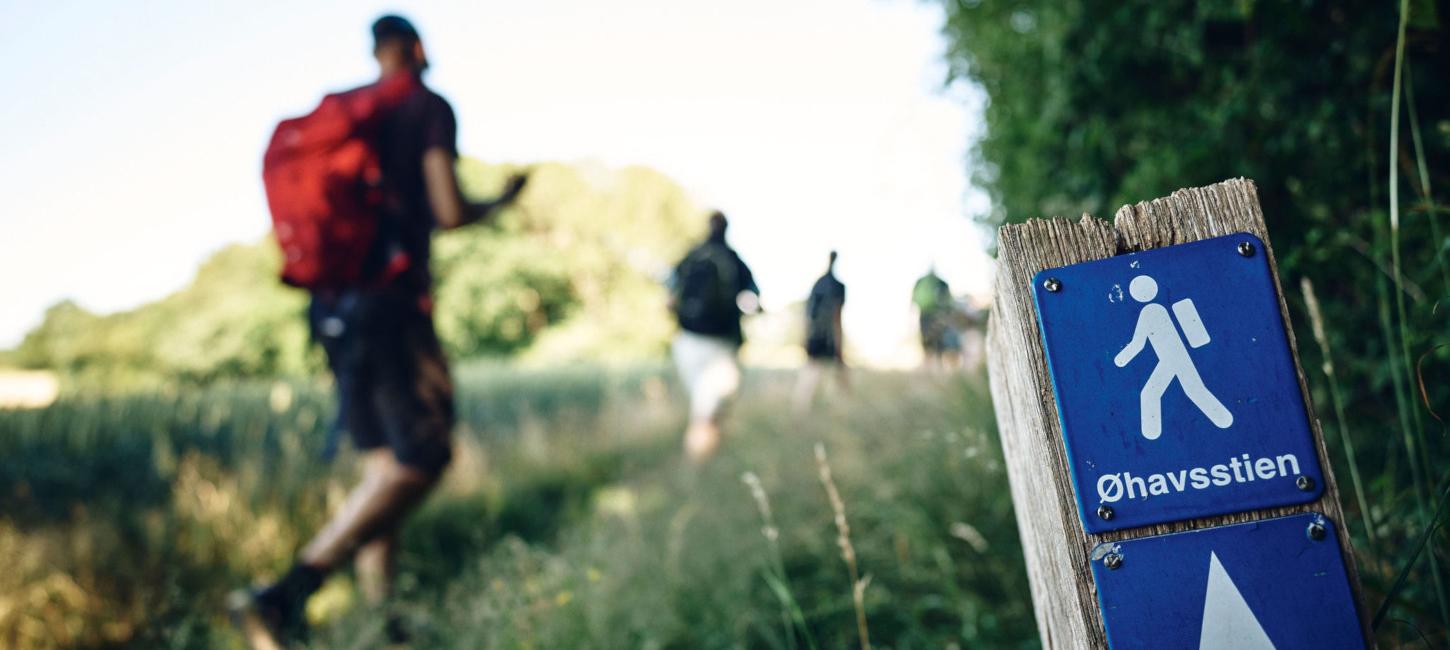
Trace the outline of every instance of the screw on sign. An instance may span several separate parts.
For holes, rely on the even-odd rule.
[[[1106,567],[1111,570],[1116,570],[1122,566],[1123,559],[1122,555],[1115,553],[1109,553],[1104,558],[1103,562]]]
[[[1325,539],[1327,531],[1323,523],[1315,521],[1317,522],[1311,522],[1306,529],[1306,534],[1311,540],[1320,541]]]

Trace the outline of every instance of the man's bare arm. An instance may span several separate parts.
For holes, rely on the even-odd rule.
[[[496,209],[513,201],[523,187],[526,178],[522,175],[513,177],[502,195],[492,201],[470,202],[464,198],[458,184],[455,172],[456,156],[445,148],[432,148],[425,152],[423,158],[423,174],[428,201],[439,227],[445,229],[452,229],[483,220],[492,214]]]

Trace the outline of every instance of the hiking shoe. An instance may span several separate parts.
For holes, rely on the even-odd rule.
[[[384,627],[384,637],[386,640],[389,648],[406,648],[411,640],[411,636],[403,623],[402,618],[395,614],[390,614],[387,617]]]
[[[241,633],[248,648],[255,650],[282,650],[291,641],[305,639],[306,628],[303,614],[300,608],[283,603],[271,589],[244,589],[232,592],[228,597],[227,608],[233,624]]]

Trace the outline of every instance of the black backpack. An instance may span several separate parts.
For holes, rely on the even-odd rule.
[[[712,331],[726,327],[740,316],[737,298],[740,283],[738,262],[728,249],[722,245],[707,243],[692,250],[679,265],[674,288],[677,314],[683,326]]]
[[[817,281],[808,297],[806,305],[807,329],[807,341],[832,343],[835,337],[835,329],[834,314],[841,301],[833,278],[823,277]]]

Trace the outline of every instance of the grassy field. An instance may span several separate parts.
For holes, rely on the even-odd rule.
[[[789,373],[752,372],[722,455],[696,470],[679,461],[677,434],[684,420],[677,389],[665,369],[528,371],[481,365],[460,371],[460,448],[445,485],[411,521],[404,537],[398,608],[420,647],[595,648],[836,648],[857,646],[859,634],[852,581],[842,557],[831,503],[820,478],[816,444],[826,453],[845,511],[862,580],[865,625],[875,648],[1034,647],[1037,643],[1011,506],[984,383],[980,378],[861,373],[850,399],[827,400],[811,417],[795,417],[788,409]],[[0,412],[0,577],[0,646],[238,647],[221,611],[224,593],[258,576],[276,574],[343,495],[356,472],[350,456],[330,466],[317,459],[329,408],[325,386],[280,383],[217,387],[198,392],[63,400],[45,410]],[[310,609],[318,647],[365,648],[381,646],[380,616],[361,603],[346,571],[326,585]]]

